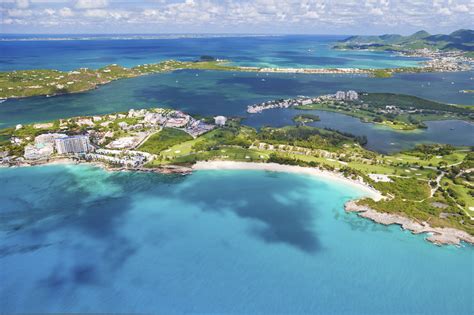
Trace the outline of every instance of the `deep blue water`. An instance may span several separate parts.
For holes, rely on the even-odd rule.
[[[49,166],[29,168],[0,169],[0,279],[0,313],[63,313],[68,312],[181,314],[188,313],[269,314],[469,314],[473,313],[473,247],[437,247],[425,241],[423,235],[413,235],[395,226],[385,227],[343,211],[343,202],[362,195],[355,188],[299,175],[253,171],[201,171],[187,177],[132,173],[111,173],[89,166]]]
[[[161,39],[111,40],[98,37],[94,40],[56,40],[0,41],[0,71],[43,68],[63,70],[70,70],[82,67],[97,68],[114,63],[129,67],[147,63],[154,63],[168,59],[189,60],[195,60],[204,55],[209,55],[217,58],[230,60],[236,64],[250,66],[293,67],[334,67],[381,68],[407,66],[416,66],[424,59],[396,56],[390,53],[378,52],[338,51],[330,49],[332,43],[349,36],[325,36],[319,35],[297,36],[227,37]]]
[[[89,92],[53,97],[39,97],[6,101],[0,104],[0,127],[81,115],[103,114],[120,111],[126,111],[131,108],[168,107],[179,109],[193,114],[239,116],[249,118],[243,122],[256,127],[264,125],[279,126],[292,123],[291,118],[297,111],[271,111],[256,115],[247,115],[246,106],[263,101],[302,95],[315,96],[342,90],[354,89],[358,91],[403,93],[443,102],[474,105],[474,96],[458,92],[472,86],[473,72],[455,73],[404,74],[388,79],[380,79],[357,76],[341,75],[337,76],[309,75],[239,73],[207,71],[180,71],[172,73],[152,75],[126,80],[117,81]],[[412,147],[418,142],[437,142],[461,145],[474,145],[472,137],[466,136],[474,133],[474,125],[457,121],[428,123],[428,130],[417,133],[402,133],[362,123],[357,119],[333,113],[319,113],[323,120],[318,125],[367,136],[369,140],[369,148],[383,152],[388,152]]]

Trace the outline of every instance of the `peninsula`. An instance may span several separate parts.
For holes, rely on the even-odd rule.
[[[303,110],[318,110],[335,112],[359,118],[364,122],[374,123],[397,130],[404,131],[420,129],[426,128],[424,121],[457,119],[474,122],[474,110],[469,106],[465,106],[445,104],[420,98],[415,96],[389,93],[372,93],[350,91],[338,91],[334,94],[330,94],[313,97],[299,97],[291,99],[282,99],[274,100],[248,106],[246,111],[251,114],[260,113],[265,110],[283,108],[291,108]],[[316,121],[320,118],[312,117],[308,114],[296,116],[296,122],[311,122]]]
[[[347,74],[366,75],[381,78],[389,77],[396,73],[443,72],[470,71],[472,67],[474,56],[461,51],[453,50],[432,50],[425,48],[423,50],[417,49],[404,50],[403,54],[411,56],[424,57],[428,59],[417,67],[409,67],[378,69],[342,68],[284,68],[250,67],[232,65],[231,61],[216,59],[211,56],[202,56],[194,61],[184,61],[168,60],[153,64],[146,64],[128,68],[115,64],[97,69],[82,68],[72,71],[65,71],[41,69],[0,72],[0,100],[38,96],[50,96],[88,91],[116,80],[136,77],[145,75],[182,70],[202,70],[271,73],[326,74]],[[359,46],[349,45],[353,41],[349,40],[343,44],[335,45],[336,49],[363,49]],[[370,49],[364,45],[364,49]]]
[[[233,167],[248,167],[279,171],[296,170],[334,179],[348,181],[363,188],[369,197],[348,205],[347,210],[359,211],[360,215],[385,224],[399,224],[417,233],[428,232],[438,236],[427,239],[438,244],[459,244],[460,240],[474,243],[474,212],[472,171],[474,167],[474,153],[472,148],[457,148],[447,145],[420,145],[413,150],[390,155],[383,155],[364,149],[364,138],[341,132],[305,126],[290,126],[279,128],[264,127],[258,130],[240,124],[239,119],[221,116],[196,118],[177,110],[156,108],[136,110],[99,116],[76,117],[0,130],[0,166],[28,166],[67,161],[71,163],[97,163],[113,170],[128,170],[186,174],[196,169],[223,167],[230,167],[228,163],[237,162]]]
[[[431,57],[430,52],[433,54],[437,52],[458,52],[467,56],[473,56],[474,48],[474,30],[466,29],[461,29],[448,34],[443,34],[433,35],[423,30],[417,32],[408,36],[404,36],[397,34],[387,34],[379,36],[352,36],[338,42],[334,47],[336,49],[352,49],[365,50],[388,51],[401,52],[410,55],[424,56]]]

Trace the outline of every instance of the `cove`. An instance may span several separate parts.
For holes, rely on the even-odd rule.
[[[412,235],[395,226],[385,227],[344,212],[343,205],[347,200],[360,197],[361,192],[342,184],[301,175],[258,171],[199,171],[187,177],[125,172],[107,172],[93,166],[60,166],[0,169],[0,279],[0,302],[2,312],[120,312],[177,314],[194,313],[256,313],[260,314],[291,313],[377,314],[386,313],[421,314],[472,314],[473,269],[473,246],[453,247],[437,247],[425,241],[423,235]]]

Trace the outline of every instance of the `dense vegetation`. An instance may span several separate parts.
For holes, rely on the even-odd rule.
[[[303,124],[320,121],[320,117],[318,115],[308,114],[301,114],[293,117],[292,119],[295,123],[302,124]]]
[[[140,146],[139,150],[146,152],[153,153],[159,153],[164,150],[168,149],[173,146],[180,143],[194,139],[190,135],[185,132],[184,131],[172,128],[163,128],[161,131],[153,135],[141,146]]]
[[[276,128],[262,128],[258,134],[258,139],[264,142],[272,144],[285,144],[308,148],[324,148],[328,150],[335,150],[346,143],[352,143],[357,137],[352,135],[339,132],[304,126],[292,127]]]
[[[473,115],[474,111],[469,108],[454,106],[441,103],[425,99],[410,95],[389,93],[361,93],[360,97],[360,101],[374,108],[384,108],[388,105],[394,105],[402,109],[414,109],[423,110],[427,113],[436,113],[439,111],[452,113],[456,113],[464,115]]]
[[[73,71],[68,72],[53,70],[26,70],[6,72],[0,72],[0,98],[5,98],[26,97],[44,95],[53,95],[75,93],[90,90],[115,80],[135,77],[148,74],[172,71],[182,69],[194,69],[223,70],[228,71],[237,70],[240,68],[227,65],[226,61],[219,61],[211,60],[207,57],[202,60],[193,62],[184,62],[171,60],[162,62],[155,64],[147,64],[129,68],[122,67],[117,65],[111,65],[98,69],[91,69],[83,68]]]
[[[411,130],[419,128],[426,128],[424,121],[433,120],[458,119],[471,121],[474,120],[474,110],[470,107],[444,104],[410,95],[387,93],[359,93],[359,99],[354,101],[326,101],[308,105],[296,106],[297,109],[333,111],[360,118],[362,121],[383,124],[392,128],[400,130]]]

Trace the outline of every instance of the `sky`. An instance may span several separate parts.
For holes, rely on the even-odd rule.
[[[0,0],[0,33],[47,34],[119,34],[208,33],[273,34],[382,34],[389,33],[408,34],[422,29],[432,33],[448,33],[461,28],[474,28],[474,0]]]

